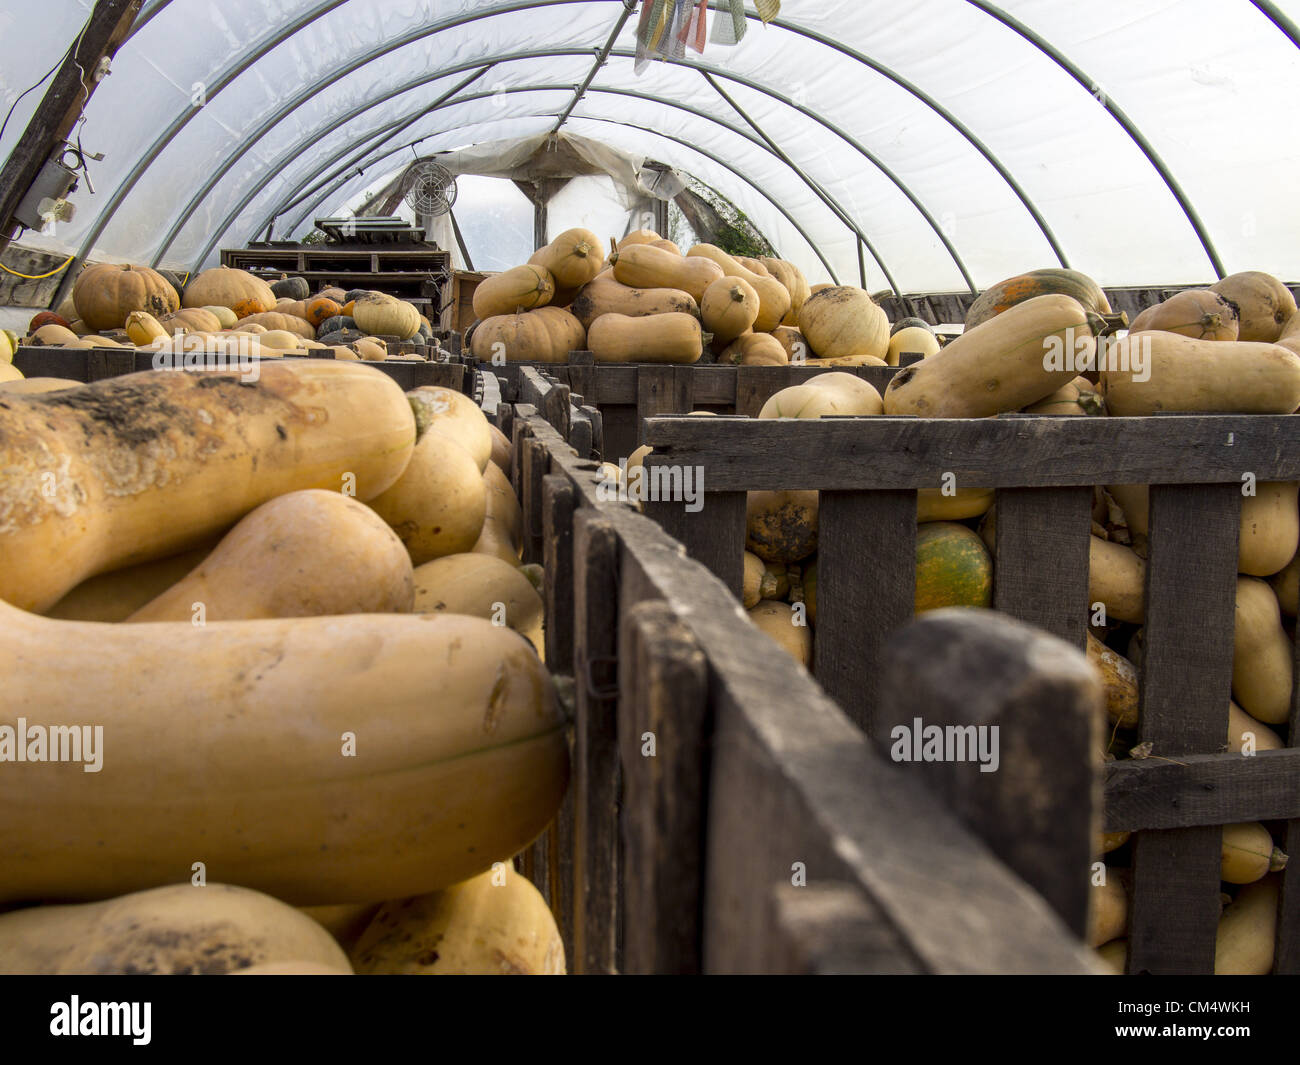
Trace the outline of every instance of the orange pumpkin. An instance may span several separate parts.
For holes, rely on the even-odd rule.
[[[312,326],[318,328],[328,318],[342,314],[342,308],[338,302],[329,297],[319,296],[306,302],[305,318]]]
[[[355,307],[355,300],[351,300],[343,304],[339,313],[347,317],[352,317]]]
[[[86,267],[78,277],[73,290],[73,300],[79,319],[94,331],[122,328],[129,314],[135,311],[144,311],[158,318],[180,308],[180,301],[174,288],[157,272],[147,267],[102,263]]]

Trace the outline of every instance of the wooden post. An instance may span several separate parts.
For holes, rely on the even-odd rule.
[[[802,975],[912,975],[920,971],[910,960],[896,933],[857,888],[844,881],[826,881],[797,888],[778,881],[771,895],[772,913],[768,923],[775,946],[770,960],[773,973]]]
[[[129,31],[144,0],[98,0],[76,42],[75,55],[71,47],[0,172],[0,252],[10,243],[15,226],[12,216],[44,165],[71,132],[98,83],[101,59],[113,57]],[[74,262],[67,267],[67,278],[59,291],[69,290],[78,263]]]
[[[1078,936],[1085,933],[1088,909],[1088,867],[1100,814],[1099,752],[1104,705],[1100,680],[1084,654],[1055,637],[991,611],[964,609],[925,614],[892,638],[889,655],[881,664],[881,698],[874,735],[886,757],[921,775],[956,814],[1015,872],[1036,889]],[[939,760],[914,760],[932,726],[940,730]]]
[[[728,586],[739,599],[743,588],[744,564],[744,548],[746,536],[746,492],[711,492],[703,490],[699,511],[687,511],[687,500],[670,498],[648,499],[643,502],[643,512],[662,527],[666,533],[685,547],[688,556],[702,563]],[[667,474],[660,475],[655,470],[668,468],[672,459],[651,453],[643,464],[643,483],[666,485],[670,480]],[[705,473],[702,468],[689,471],[698,491]],[[687,471],[681,471],[684,485]]]
[[[1150,486],[1145,642],[1140,680],[1138,741],[1152,743],[1152,756],[1171,759],[1219,750],[1225,742],[1230,695],[1241,495],[1240,483]],[[1221,826],[1212,825],[1136,833],[1133,843],[1129,972],[1160,974],[1212,974],[1219,909]]]
[[[638,974],[695,974],[701,971],[704,837],[706,816],[707,737],[711,726],[707,714],[708,681],[705,659],[696,643],[665,602],[650,600],[632,607],[624,615],[620,634],[618,731],[622,770],[622,824],[624,849],[623,972]]]
[[[606,974],[616,972],[619,864],[618,828],[619,756],[616,713],[618,690],[615,671],[618,631],[619,542],[613,524],[593,511],[584,509],[574,514],[576,712],[573,787],[576,811],[574,845],[574,970],[582,974]]]

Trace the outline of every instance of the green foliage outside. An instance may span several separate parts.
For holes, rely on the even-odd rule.
[[[777,257],[776,251],[743,211],[716,190],[696,180],[691,180],[690,190],[709,203],[718,214],[722,224],[712,242],[733,256],[743,256],[752,258]]]

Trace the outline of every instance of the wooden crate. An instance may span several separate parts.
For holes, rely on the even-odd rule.
[[[475,320],[472,301],[474,292],[479,284],[489,275],[485,272],[465,271],[455,271],[452,277],[449,296],[443,307],[439,328],[446,333],[462,334]]]
[[[521,861],[556,913],[573,972],[1095,972],[1087,950],[1030,884],[1059,863],[1060,835],[1055,828],[1026,841],[1038,858],[1022,879],[989,851],[1000,817],[957,819],[937,795],[957,796],[972,781],[933,788],[880,758],[868,740],[814,682],[741,615],[728,589],[652,522],[626,503],[606,499],[596,462],[578,455],[548,418],[572,430],[570,391],[532,371],[526,376],[548,415],[529,403],[499,403],[496,422],[514,443],[513,479],[523,504],[526,560],[546,564],[546,661],[572,714],[573,783],[555,822]],[[1043,719],[1054,735],[1038,748],[1056,764],[1065,749],[1086,765],[1086,747],[1077,723],[1096,718],[1095,690],[1092,703],[1064,695],[1064,712]],[[923,623],[901,640],[895,682],[900,713],[916,710],[910,678],[938,634]],[[1025,669],[1035,634],[989,636]],[[988,714],[1009,724],[1028,708],[1005,701]],[[1087,792],[1060,796],[1059,809],[1090,810]],[[974,785],[986,794],[1010,782],[975,773]],[[968,673],[944,678],[953,691],[975,681]],[[1030,755],[1024,770],[1045,773],[1047,765]],[[644,755],[649,732],[657,741],[653,759]]]
[[[1135,973],[1212,973],[1219,900],[1219,840],[1222,824],[1256,820],[1289,822],[1284,849],[1300,850],[1300,723],[1293,708],[1289,749],[1247,757],[1224,753],[1231,674],[1238,531],[1243,475],[1251,472],[1260,481],[1300,481],[1300,417],[1195,415],[1146,418],[1054,418],[1014,415],[990,419],[936,420],[896,417],[783,420],[660,418],[649,421],[645,435],[655,450],[646,466],[703,467],[706,505],[694,515],[680,502],[649,502],[646,510],[738,594],[741,584],[747,490],[819,489],[818,624],[813,669],[820,683],[868,734],[880,736],[895,719],[882,697],[881,671],[893,636],[913,615],[917,489],[939,488],[946,473],[964,488],[996,488],[995,608],[1084,646],[1093,484],[1151,484],[1139,741],[1152,743],[1153,758],[1106,765],[1105,830],[1134,832],[1128,968]],[[1275,972],[1300,972],[1300,866],[1284,873]],[[1078,892],[1088,863],[1082,840],[1068,871]],[[1055,788],[1070,780],[1069,764],[1050,777]]]
[[[153,369],[153,353],[130,348],[71,349],[52,347],[20,347],[14,355],[13,364],[27,377],[58,377],[90,383],[112,377]],[[473,396],[478,385],[477,372],[457,356],[448,356],[444,362],[370,362],[366,364],[388,374],[405,390],[427,385],[451,388]],[[312,358],[333,358],[333,354],[322,352]],[[433,349],[415,348],[415,352],[425,354]]]
[[[774,367],[748,367],[717,365],[595,364],[590,352],[572,352],[568,364],[544,365],[521,363],[496,366],[479,362],[480,371],[499,376],[502,396],[508,401],[523,396],[525,374],[538,374],[568,386],[572,394],[582,397],[582,405],[600,413],[603,430],[603,456],[615,464],[642,444],[645,419],[656,415],[685,414],[697,409],[722,414],[756,415],[768,397],[777,391],[831,370],[854,373],[883,393],[898,367],[823,367],[808,363]]]

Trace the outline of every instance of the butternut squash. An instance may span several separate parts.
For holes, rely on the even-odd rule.
[[[269,331],[288,332],[304,339],[315,339],[315,329],[309,322],[296,316],[278,311],[271,311],[252,315],[239,319],[236,328],[244,329],[252,325],[262,325]]]
[[[1149,532],[1149,493],[1147,485],[1107,485],[1106,489],[1120,506],[1129,530],[1133,537],[1145,539]]]
[[[490,461],[497,466],[498,470],[504,473],[508,476],[511,468],[513,448],[511,442],[499,428],[489,422],[489,431],[492,443]]]
[[[1281,572],[1295,556],[1300,543],[1300,510],[1297,505],[1300,486],[1293,482],[1257,482],[1255,495],[1243,497],[1241,507],[1238,572],[1246,575],[1266,577]]]
[[[140,346],[147,345],[158,339],[165,339],[171,335],[153,315],[143,311],[133,311],[126,317],[125,330],[133,343]]]
[[[1105,605],[1107,619],[1142,624],[1145,614],[1145,561],[1129,547],[1092,535],[1089,544],[1089,605],[1100,602]]]
[[[432,427],[455,439],[474,458],[481,472],[485,470],[492,457],[493,443],[490,424],[481,408],[470,397],[452,389],[435,386],[421,386],[407,393],[415,418],[418,438]]]
[[[680,256],[648,244],[633,244],[610,254],[614,278],[623,285],[643,289],[673,289],[686,291],[698,304],[709,285],[725,276],[723,268],[711,260],[697,256]]]
[[[600,272],[605,256],[605,249],[596,234],[588,229],[574,228],[562,232],[530,258],[529,263],[543,267],[551,276],[556,288],[576,290],[590,281]]]
[[[633,288],[618,281],[611,270],[601,274],[582,288],[571,303],[569,310],[588,331],[593,322],[603,314],[616,313],[634,317],[674,312],[687,313],[699,318],[700,309],[695,299],[684,290],[669,288]]]
[[[854,367],[870,365],[877,366],[883,366],[888,365],[885,360],[874,356],[865,354],[824,359],[820,358],[807,359],[807,365],[813,365],[819,368]]]
[[[783,325],[772,331],[772,335],[781,344],[787,355],[789,362],[795,364],[804,363],[813,357],[811,350],[806,339],[797,327]]]
[[[886,314],[863,289],[846,286],[827,287],[810,296],[801,308],[797,323],[800,331],[807,341],[814,356],[823,359],[868,355],[885,360],[889,350],[889,324]]]
[[[414,418],[399,385],[381,371],[331,360],[301,360],[293,364],[262,362],[256,381],[243,381],[237,374],[152,372],[117,377],[70,390],[36,395],[0,395],[0,508],[0,598],[23,609],[45,610],[89,576],[178,553],[230,525],[264,501],[300,488],[352,489],[363,502],[375,498],[398,479],[411,457],[415,434]]]
[[[1266,828],[1258,822],[1223,825],[1221,845],[1221,880],[1234,884],[1248,884],[1260,880],[1270,872],[1279,872],[1287,865],[1287,856],[1274,845],[1272,837]]]
[[[996,493],[994,489],[973,488],[957,488],[952,495],[945,495],[942,489],[920,489],[917,493],[917,523],[936,521],[959,521],[980,516],[989,512],[994,503]]]
[[[964,325],[967,332],[1004,313],[1013,306],[1046,295],[1062,295],[1076,300],[1087,310],[1103,315],[1111,314],[1111,307],[1103,290],[1091,277],[1078,271],[1058,268],[1035,269],[998,283],[985,290],[974,302],[967,314]],[[1123,324],[1127,319],[1120,318],[1118,323]]]
[[[13,380],[5,380],[0,376],[0,393],[27,394],[61,391],[66,389],[80,387],[84,382],[69,379],[49,377],[23,378],[19,376]]]
[[[889,340],[886,361],[889,366],[900,366],[900,357],[903,352],[918,353],[927,358],[940,352],[940,345],[936,336],[931,330],[918,327],[909,327],[893,334]]]
[[[752,329],[759,312],[759,298],[751,284],[741,278],[726,277],[714,282],[705,290],[700,306],[701,316],[705,330],[713,334],[716,342],[725,343],[733,340]]]
[[[744,574],[742,592],[742,603],[746,610],[753,608],[760,600],[776,598],[775,591],[775,579],[770,576],[765,564],[758,556],[749,551],[744,551]]]
[[[293,976],[354,975],[350,967],[346,968],[315,962],[298,960],[271,962],[232,971],[228,975],[254,976],[258,975]]]
[[[372,509],[342,494],[316,489],[289,493],[261,505],[245,516],[192,572],[135,611],[126,621],[210,621],[331,615],[411,612],[414,594],[412,566],[404,545]]]
[[[564,975],[565,966],[564,948],[556,923],[543,897],[528,879],[505,864],[436,893],[385,903],[350,955],[359,974],[470,975]]]
[[[564,308],[544,306],[534,310],[489,318],[478,323],[471,337],[471,351],[477,359],[495,365],[518,362],[567,363],[570,351],[583,349],[586,345],[586,332],[581,322]]]
[[[1086,637],[1086,648],[1087,658],[1097,670],[1102,682],[1107,714],[1111,722],[1126,730],[1136,728],[1138,723],[1139,692],[1137,671],[1133,663],[1104,644],[1089,632]]]
[[[1091,946],[1096,947],[1128,934],[1128,900],[1127,891],[1117,870],[1109,869],[1102,884],[1090,882],[1091,890],[1089,898],[1088,941]]]
[[[1247,271],[1230,275],[1209,288],[1235,305],[1239,315],[1239,337],[1240,341],[1271,343],[1279,339],[1283,328],[1298,309],[1295,298],[1281,281],[1269,274],[1256,271]]]
[[[703,354],[703,336],[699,320],[688,314],[675,312],[641,317],[609,313],[597,318],[588,333],[587,343],[597,363],[619,363],[642,362],[687,364],[697,362]],[[649,247],[645,245],[634,245],[633,250]]]
[[[0,900],[100,898],[191,879],[194,861],[205,862],[207,877],[265,892],[293,905],[337,904],[427,892],[463,880],[527,845],[555,815],[567,778],[567,744],[547,671],[522,636],[474,617],[377,615],[216,622],[203,626],[166,622],[127,626],[48,620],[0,603],[0,668],[9,709],[25,709],[36,723],[100,724],[109,747],[97,772],[33,761],[7,763],[0,777],[0,852]],[[76,671],[47,668],[70,645],[78,648]]]
[[[1284,569],[1271,577],[1269,581],[1278,599],[1282,613],[1289,617],[1296,618],[1300,604],[1300,553],[1297,553]]]
[[[556,283],[548,271],[540,265],[530,263],[485,278],[474,290],[472,301],[474,315],[482,321],[497,316],[509,315],[547,305],[555,294]]]
[[[1144,311],[1132,321],[1129,332],[1156,330],[1172,332],[1200,340],[1235,341],[1239,339],[1239,321],[1236,307],[1219,293],[1209,289],[1183,291]]]
[[[758,273],[716,245],[704,243],[693,246],[687,253],[687,258],[703,258],[714,262],[722,269],[725,276],[740,278],[752,286],[758,297],[760,306],[753,328],[755,332],[769,332],[781,324],[791,307],[791,295],[786,286],[766,272]]]
[[[922,417],[983,417],[1021,409],[1040,400],[1072,381],[1080,372],[1079,359],[1090,360],[1095,352],[1094,328],[1100,328],[1100,319],[1067,295],[1044,295],[1019,303],[950,342],[939,353],[901,371],[891,380],[884,397],[885,414],[910,414]]]
[[[541,597],[517,565],[483,554],[465,553],[445,556],[419,566],[414,573],[415,588],[414,612],[424,614],[440,613],[472,616],[486,619],[499,626],[507,626],[525,637],[540,655],[544,650],[543,622],[544,608]]]
[[[746,366],[773,366],[788,365],[789,359],[784,348],[772,334],[748,332],[734,339],[725,349],[719,358],[718,362]]]
[[[1217,932],[1214,971],[1215,975],[1268,975],[1273,968],[1280,884],[1279,876],[1271,875],[1242,888],[1221,915]]]
[[[135,565],[93,577],[79,584],[43,613],[48,617],[65,620],[111,622],[120,622],[185,577],[203,561],[220,540],[220,536],[213,536],[194,549],[169,557]]]
[[[1105,414],[1105,405],[1092,383],[1085,377],[1079,376],[1055,392],[1034,404],[1024,408],[1025,413],[1056,416],[1097,416]]]
[[[36,906],[0,915],[0,973],[8,975],[207,975],[228,973],[255,965],[295,960],[350,970],[346,954],[323,928],[288,905],[257,891],[218,882],[199,887],[186,883],[145,890],[90,904]]]
[[[476,461],[455,438],[435,429],[430,429],[420,438],[402,475],[393,485],[368,502],[370,507],[393,528],[406,547],[415,566],[445,555],[469,551],[479,539],[485,519],[487,491],[483,475]]]
[[[1127,966],[1128,938],[1118,938],[1095,949],[1098,957],[1101,962],[1112,975],[1125,975]]]
[[[812,631],[808,624],[796,624],[798,616],[791,604],[774,600],[761,600],[747,611],[750,620],[794,659],[806,668],[811,667],[813,643]]]
[[[765,562],[797,563],[816,552],[818,528],[818,495],[816,491],[790,490],[786,491],[755,491],[747,493],[747,531],[746,548]]]
[[[1277,599],[1267,582],[1251,577],[1238,577],[1236,597],[1232,681],[1233,696],[1242,709],[1259,721],[1275,725],[1287,722],[1290,711],[1294,651],[1291,641],[1282,626]]]
[[[1277,750],[1284,748],[1285,744],[1277,733],[1266,725],[1247,714],[1234,702],[1230,702],[1229,711],[1228,750],[1233,753],[1240,753],[1245,749],[1248,739],[1254,751]]]
[[[1150,415],[1160,411],[1289,414],[1300,405],[1300,356],[1284,347],[1268,343],[1193,340],[1175,333],[1151,331],[1131,334],[1115,342],[1100,376],[1100,389],[1111,414],[1121,416]]]
[[[879,415],[883,405],[879,392],[868,382],[852,374],[834,371],[812,376],[803,384],[788,387],[775,393],[765,402],[758,415],[759,419],[790,418],[818,418],[826,416],[859,415]]]
[[[799,268],[789,261],[764,257],[761,261],[771,274],[785,286],[790,296],[791,305],[781,324],[787,326],[796,326],[800,310],[811,294],[809,284],[805,276]]]
[[[350,952],[381,907],[382,902],[345,904],[300,907],[299,911],[323,926],[346,952]]]

